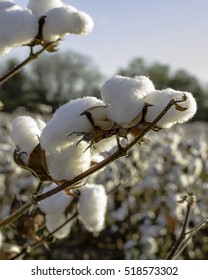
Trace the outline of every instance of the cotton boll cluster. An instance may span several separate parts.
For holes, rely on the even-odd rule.
[[[45,16],[45,21],[42,32],[44,42],[52,42],[57,40],[67,34],[76,34],[85,35],[91,32],[93,28],[94,24],[92,18],[87,14],[83,12],[79,11],[74,7],[69,5],[65,5],[62,1],[56,0],[51,1],[47,0],[48,1],[40,0],[30,0],[27,7],[31,10],[33,14],[39,17],[41,16]]]
[[[107,109],[107,115],[110,119],[118,124],[122,125],[123,127],[131,125],[130,123],[139,116],[141,117],[143,116],[139,115],[142,111],[144,107],[144,102],[143,98],[148,94],[152,93],[155,89],[153,84],[150,79],[144,76],[136,76],[135,78],[131,78],[122,76],[116,76],[109,80],[102,86],[101,93],[102,98],[106,104],[110,105]],[[137,123],[139,120],[137,118]]]
[[[144,98],[145,102],[154,105],[147,108],[147,112],[145,116],[145,122],[152,122],[159,114],[159,113],[163,111],[169,102],[173,99],[176,101],[180,101],[176,105],[171,107],[165,115],[161,118],[157,124],[161,128],[169,128],[176,123],[182,123],[187,121],[195,115],[197,109],[197,105],[195,100],[191,93],[187,92],[177,91],[169,88],[164,90],[154,92],[148,95]]]
[[[37,34],[38,30],[38,21],[37,17],[33,15],[27,10],[23,9],[12,1],[1,1],[0,4],[0,54],[4,54],[8,52],[12,48],[26,44],[30,43]]]
[[[66,209],[71,203],[73,199],[72,197],[68,196],[63,191],[51,196],[40,203],[39,207],[41,211],[45,214],[45,224],[48,231],[51,232],[61,225],[66,221],[66,217],[64,213]],[[70,232],[72,224],[72,221],[71,223],[69,222],[60,230],[53,234],[57,239],[61,239],[67,237]],[[54,189],[58,185],[52,184],[51,185],[46,188],[45,188],[44,192]]]
[[[36,120],[31,117],[27,116],[18,116],[12,123],[12,128],[11,137],[14,142],[20,149],[19,153],[23,152],[21,159],[26,163],[27,163],[29,157],[32,151],[39,143],[39,138],[42,131],[45,126],[45,124],[42,120],[38,119]]]
[[[78,205],[78,209],[79,219],[83,224],[86,229],[87,230],[94,233],[95,234],[99,233],[104,227],[105,217],[107,206],[107,195],[105,191],[105,189],[103,185],[90,184],[86,184],[81,190],[81,193]]]
[[[0,1],[0,54],[4,54],[9,52],[11,48],[29,44],[38,44],[45,45],[46,43],[53,42],[58,40],[67,34],[73,34],[86,35],[92,31],[94,24],[92,18],[87,14],[69,5],[65,5],[62,1],[56,0],[30,0],[28,4],[28,9],[24,9],[17,5],[12,1]],[[39,20],[43,17],[42,21]]]

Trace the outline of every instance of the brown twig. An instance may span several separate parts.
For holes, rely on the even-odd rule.
[[[5,74],[1,77],[0,78],[0,85],[1,85],[7,81],[16,74],[25,66],[31,62],[36,59],[45,51],[51,48],[55,43],[56,42],[51,42],[47,44],[38,51],[35,53],[33,53],[32,48],[31,46],[31,51],[29,56],[22,62],[15,67],[10,70]]]
[[[194,204],[195,200],[195,198],[193,194],[189,194],[189,197],[187,203],[187,208],[184,221],[181,232],[178,238],[172,247],[169,253],[168,252],[167,260],[173,260],[179,255],[178,252],[182,250],[181,249],[183,246],[184,241],[186,241],[186,236],[187,238],[186,231],[188,227],[190,218],[191,210]]]
[[[157,123],[167,112],[176,102],[173,98],[167,105],[164,109],[155,119],[155,120],[146,127],[131,143],[124,147],[119,146],[119,147],[116,152],[115,152],[108,157],[106,158],[102,161],[89,168],[89,169],[80,174],[73,179],[58,186],[58,187],[51,190],[42,194],[32,196],[31,201],[27,202],[28,206],[23,205],[21,208],[22,208],[22,214],[28,210],[32,205],[37,204],[41,201],[67,188],[74,185],[78,182],[81,181],[96,172],[113,162],[118,159],[122,157],[127,155],[128,151],[135,145],[142,140],[142,139],[150,130],[154,128]],[[15,220],[20,216],[20,214],[16,215],[17,210],[15,212],[8,217],[0,221],[0,229]]]

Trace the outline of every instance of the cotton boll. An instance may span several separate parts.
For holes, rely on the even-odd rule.
[[[3,10],[8,9],[16,5],[14,1],[6,1],[2,0],[1,2],[0,0],[0,10]]]
[[[48,215],[48,214],[45,216],[46,224],[45,224],[48,231],[51,232],[52,232],[57,228],[63,224],[66,220],[66,218],[64,214],[58,213],[60,214]],[[59,230],[52,235],[56,238],[59,239],[61,239],[66,238],[69,234],[71,230],[71,228],[73,224],[73,222],[69,222]]]
[[[104,186],[103,185],[87,184],[82,188],[78,205],[78,209],[79,219],[84,225],[86,229],[87,230],[94,233],[98,233],[99,232],[103,229],[104,225],[105,217],[107,206],[107,197]]]
[[[76,146],[75,144],[62,149],[62,150],[54,152],[52,152],[46,156],[46,159],[49,172],[52,178],[57,181],[64,180],[70,180],[84,171],[90,168],[90,161],[91,163],[90,154],[90,149],[87,149],[88,145],[90,145],[83,141]]]
[[[156,125],[162,128],[169,128],[173,125],[177,123],[182,123],[187,121],[193,117],[196,112],[197,108],[196,100],[194,98],[191,93],[187,92],[177,91],[169,88],[161,91],[156,91],[152,94],[148,95],[144,98],[145,102],[154,105],[147,108],[147,112],[145,116],[145,122],[151,122],[160,114],[170,101],[172,99],[179,101],[185,99],[177,105],[173,105]]]
[[[56,215],[60,213],[64,213],[65,209],[70,205],[73,199],[71,196],[66,195],[64,191],[62,191],[55,194],[40,202],[39,207],[42,212],[48,215]],[[45,190],[43,192],[43,193],[47,192],[57,187],[57,185],[53,183],[43,189]]]
[[[83,12],[81,12],[77,11],[74,7],[65,5],[65,6],[49,10],[45,15],[46,16],[45,21],[43,28],[43,39],[47,42],[51,42],[56,40],[66,34],[78,34],[82,35],[87,34],[91,32],[93,28],[93,21],[89,15]]]
[[[58,0],[29,0],[28,4],[27,6],[30,11],[31,9],[31,11],[35,16],[39,17],[43,15],[49,10],[51,9],[60,7],[64,5],[62,1]]]
[[[88,132],[92,130],[92,126],[91,124],[85,115],[80,114],[89,108],[94,106],[105,105],[102,101],[94,97],[85,97],[83,98],[79,98],[71,101],[60,107],[55,113],[44,129],[40,137],[41,147],[48,152],[53,152],[56,150],[62,149],[72,144],[73,140],[77,142],[77,132]]]
[[[44,122],[40,120],[36,120],[31,117],[27,116],[18,116],[12,123],[12,128],[11,137],[15,144],[20,148],[20,152],[24,152],[24,159],[22,158],[26,163],[32,151],[39,143],[39,137],[41,133],[41,129],[43,128],[45,124]]]
[[[38,19],[27,10],[24,10],[20,7],[12,2],[7,1],[5,2],[1,2],[0,11],[0,54],[6,53],[12,48],[31,42],[38,32]]]
[[[142,76],[136,76],[135,78],[131,78],[117,75],[113,78],[107,81],[103,86],[101,90],[101,96],[105,103],[109,105],[107,109],[107,114],[110,119],[118,124],[124,126],[128,126],[142,111],[144,106],[144,102],[143,97],[150,93],[154,91],[154,84],[150,81],[148,77]]]

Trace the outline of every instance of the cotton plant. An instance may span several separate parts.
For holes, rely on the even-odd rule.
[[[55,42],[54,46],[49,49],[48,47],[48,51],[53,51],[58,41],[68,34],[85,35],[89,34],[93,29],[94,24],[92,18],[87,13],[77,10],[74,6],[66,5],[61,1],[30,0],[27,9],[23,9],[13,1],[8,1],[0,0],[0,54],[8,53],[12,48],[27,45],[31,46],[38,45],[47,46],[47,44]]]
[[[32,15],[30,11],[26,9],[21,8],[20,6],[16,5],[14,1],[5,1],[1,0],[0,3],[0,54],[5,54],[9,52],[12,48],[21,46],[30,43],[36,36],[38,32],[38,20],[36,16]]]

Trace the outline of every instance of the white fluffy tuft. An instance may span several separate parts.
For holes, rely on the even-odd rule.
[[[102,101],[94,97],[85,97],[69,101],[69,102],[59,108],[55,113],[52,118],[48,123],[42,133],[40,137],[40,142],[43,149],[49,152],[54,152],[55,150],[59,150],[71,145],[73,141],[77,141],[77,132],[88,132],[92,130],[92,125],[84,115],[81,116],[80,114],[89,108],[94,106],[105,105]]]
[[[74,7],[66,5],[61,7],[52,9],[45,13],[46,17],[45,19],[45,23],[43,27],[43,36],[44,40],[48,42],[57,40],[59,38],[67,34],[74,34],[85,35],[91,32],[93,28],[94,24],[92,18],[87,14],[83,12],[77,11]]]
[[[104,227],[105,217],[107,206],[107,195],[105,191],[105,189],[103,185],[88,184],[82,188],[80,197],[78,205],[79,220],[82,222],[86,229],[87,230],[91,232],[96,233],[100,232]]]
[[[192,94],[188,92],[178,91],[169,88],[160,91],[156,91],[149,95],[144,98],[145,102],[154,105],[147,108],[147,112],[145,116],[145,122],[152,122],[167,105],[171,99],[177,100],[179,101],[184,99],[184,101],[178,103],[179,109],[177,109],[177,105],[170,108],[170,109],[162,118],[157,124],[160,128],[168,128],[172,127],[175,123],[182,123],[187,121],[193,117],[196,112],[197,108],[197,104]],[[181,111],[180,109],[181,106]]]
[[[90,149],[87,149],[87,148],[89,144],[83,141],[82,141],[76,146],[75,144],[67,147],[59,151],[49,153],[46,157],[48,169],[50,174],[53,179],[57,181],[62,180],[70,180],[84,171],[90,168],[91,157],[90,154]]]
[[[36,120],[31,117],[27,116],[20,116],[16,118],[15,118],[12,123],[12,128],[11,137],[14,142],[17,146],[19,146],[21,152],[25,152],[26,154],[25,158],[24,159],[26,163],[28,159],[30,154],[35,147],[39,144],[39,137],[41,133],[43,128],[45,127],[45,123],[41,120],[40,119]]]
[[[66,207],[70,205],[73,199],[71,196],[65,195],[67,194],[63,191],[62,191],[55,194],[40,202],[39,207],[41,211],[45,214],[50,215],[55,215],[60,213],[64,213]],[[47,192],[57,187],[57,185],[53,183],[46,187],[45,186],[43,193]]]
[[[118,124],[125,125],[132,121],[142,112],[144,105],[143,97],[155,90],[154,89],[154,84],[150,81],[148,77],[142,76],[136,76],[135,78],[131,78],[117,75],[113,78],[107,81],[103,86],[101,90],[101,96],[105,103],[109,105],[108,109],[107,107],[108,116],[110,119]]]
[[[27,10],[23,9],[19,6],[12,2],[8,1],[2,1],[0,4],[0,54],[8,53],[11,48],[20,46],[24,44],[28,44],[37,35],[38,31],[38,19]]]
[[[43,15],[45,15],[46,12],[51,9],[60,7],[64,5],[62,1],[58,0],[29,0],[28,4],[27,6],[30,11],[31,9],[31,11],[35,16],[39,17]]]
[[[48,231],[51,232],[52,232],[57,228],[63,224],[66,220],[66,218],[64,214],[58,213],[60,214],[49,215],[49,214],[45,216],[45,225]],[[62,239],[67,237],[69,234],[71,230],[72,224],[73,226],[73,221],[71,222],[69,222],[64,226],[60,229],[54,233],[53,234],[54,237],[58,239]]]

